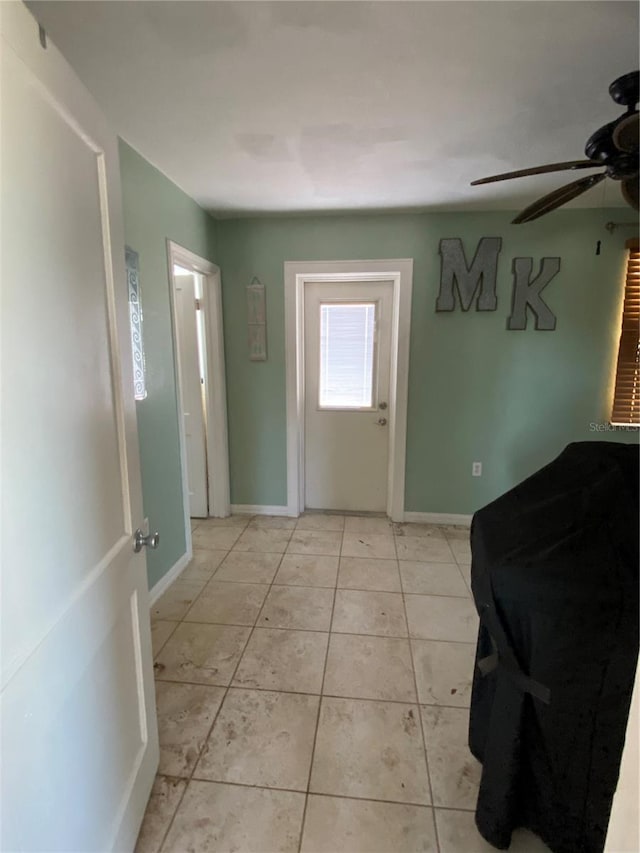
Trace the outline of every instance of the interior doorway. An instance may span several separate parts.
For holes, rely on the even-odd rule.
[[[203,277],[201,273],[190,271],[174,263],[173,274],[175,293],[177,340],[180,353],[179,364],[182,395],[185,442],[186,446],[189,513],[192,518],[207,518],[209,513],[209,495],[207,465],[206,375],[206,359],[203,320]]]
[[[168,240],[175,365],[179,418],[185,522],[188,541],[190,537],[190,518],[223,517],[230,513],[226,400],[220,271],[218,267]]]
[[[381,261],[285,262],[285,311],[287,383],[287,469],[288,515],[298,515],[304,508],[384,512],[395,521],[403,521],[412,271],[412,259]]]

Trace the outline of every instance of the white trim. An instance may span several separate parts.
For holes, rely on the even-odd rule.
[[[179,558],[171,569],[161,577],[149,591],[149,606],[151,607],[158,599],[179,576],[187,566],[192,558],[191,552],[187,552]]]
[[[404,512],[404,522],[415,523],[440,524],[446,525],[448,524],[455,525],[460,525],[470,527],[473,515],[461,514],[421,512]]]
[[[167,239],[167,248],[171,262],[183,267],[187,269],[207,275],[220,272],[219,267],[211,262],[199,256],[169,239]]]
[[[263,515],[286,516],[290,515],[288,506],[276,505],[231,505],[231,513],[235,515]]]
[[[205,385],[206,390],[208,483],[209,489],[209,515],[216,517],[227,517],[230,511],[230,487],[226,393],[221,275],[219,270],[205,277],[205,285],[203,291],[205,339],[205,350],[207,357]]]
[[[207,412],[207,450],[209,490],[209,516],[228,517],[230,510],[230,498],[225,374],[220,270],[218,266],[167,239],[167,254],[170,285],[170,302],[173,344],[174,366],[178,403],[178,422],[181,460],[184,521],[187,552],[191,551],[191,532],[187,470],[186,440],[184,430],[182,391],[181,385],[177,327],[173,268],[175,264],[202,274],[204,278],[203,294],[207,361],[207,382],[205,386],[205,397]]]
[[[305,285],[312,282],[391,281],[393,285],[393,304],[389,412],[389,456],[387,513],[394,521],[402,521],[404,514],[404,501],[409,355],[413,259],[300,262],[284,262],[285,290],[285,338],[287,425],[287,487],[288,515],[297,516],[304,508],[304,338],[304,305]]]

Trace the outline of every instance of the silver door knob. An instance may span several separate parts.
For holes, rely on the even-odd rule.
[[[377,420],[376,424],[380,426],[385,426],[387,423],[387,419],[383,417],[382,417]]]
[[[144,546],[154,549],[158,548],[159,540],[159,534],[156,530],[156,532],[145,535],[143,531],[140,528],[135,531],[133,548],[136,553],[140,552]]]

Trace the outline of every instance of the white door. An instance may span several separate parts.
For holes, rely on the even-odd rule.
[[[391,282],[361,282],[327,283],[319,282],[305,285],[304,309],[305,409],[305,504],[307,508],[384,512],[387,506],[389,443],[389,395],[393,286]]]
[[[206,438],[202,395],[203,387],[203,376],[199,354],[198,330],[197,326],[200,312],[196,296],[196,274],[174,275],[178,359],[187,461],[187,478],[189,494],[189,507],[190,517],[208,517]]]
[[[132,550],[133,531],[143,523],[121,215],[117,141],[87,93],[51,43],[41,47],[37,23],[21,3],[0,3],[2,110],[1,147],[2,282],[1,305],[2,362],[1,511],[2,534],[1,801],[0,849],[4,851],[127,851],[133,847],[158,762],[158,757],[145,553]]]

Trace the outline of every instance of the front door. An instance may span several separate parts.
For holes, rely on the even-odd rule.
[[[1,437],[2,531],[1,802],[0,849],[7,851],[125,851],[133,848],[158,761],[145,553],[132,550],[133,532],[143,524],[121,211],[117,141],[84,88],[22,3],[0,3],[2,110],[1,146],[2,284],[2,433]]]
[[[318,282],[305,285],[304,305],[305,413],[305,503],[307,508],[341,510],[385,512],[387,505],[389,447],[389,403],[393,286],[391,282]]]

